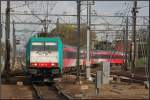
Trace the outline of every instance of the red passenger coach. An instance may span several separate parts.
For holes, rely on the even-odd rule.
[[[96,50],[91,50],[90,53],[90,65],[93,65],[98,64],[102,62],[110,62],[111,65],[122,65],[124,62],[124,55],[121,53],[108,51]],[[65,45],[63,49],[63,69],[64,71],[68,70],[67,71],[71,69],[76,67],[77,65],[76,66],[77,56],[77,48],[69,46],[67,46]],[[86,65],[86,50],[82,49],[80,52],[80,66]]]
[[[63,71],[70,70],[71,68],[76,66],[76,59],[77,55],[76,57],[77,51],[78,50],[74,47],[69,46],[65,45],[64,44],[63,51]]]
[[[97,50],[99,51],[95,51],[93,57],[95,61],[95,62],[99,63],[100,62],[110,62],[112,64],[118,65],[122,65],[124,62],[124,55],[116,52],[104,51],[103,51]]]

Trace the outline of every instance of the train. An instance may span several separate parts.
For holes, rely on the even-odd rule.
[[[77,58],[77,48],[72,46],[63,44],[61,38],[57,37],[31,37],[28,42],[26,46],[26,66],[30,77],[32,81],[53,81],[53,79],[61,77],[63,73],[69,71],[67,70],[72,70],[76,69],[77,63],[76,64]],[[124,57],[122,53],[118,53],[105,51],[99,50],[91,50],[90,53],[90,62],[89,62],[91,65],[98,64],[102,62],[109,62],[112,64],[118,64],[120,65],[124,63]],[[86,66],[86,50],[82,49],[80,51],[80,66]]]

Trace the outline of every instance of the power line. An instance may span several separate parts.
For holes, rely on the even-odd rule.
[[[107,15],[95,14],[91,14],[92,17],[126,17],[128,16],[118,15]],[[73,17],[77,17],[77,14],[48,14],[48,16],[64,16]],[[29,15],[33,16],[33,14],[31,13],[26,13],[22,12],[22,13],[11,12],[10,15],[14,15],[12,14],[17,15]],[[43,15],[47,15],[43,13],[34,13],[34,15],[42,16]],[[139,17],[145,17],[149,18],[149,16],[136,16]],[[85,15],[80,15],[85,17],[88,15],[83,14]],[[2,15],[5,15],[4,11],[3,13],[2,11]],[[127,17],[131,17],[133,16],[129,16]]]
[[[41,22],[27,22],[23,21],[19,18],[15,16],[13,16],[20,20],[20,22],[15,22],[15,24],[28,24],[31,25],[29,24],[34,25],[41,25]],[[89,26],[105,26],[109,24],[107,24],[103,23],[98,24],[96,22],[94,25],[94,23]],[[64,24],[67,25],[78,25],[75,23],[68,23],[64,22],[66,23],[59,23],[61,26],[61,24],[64,25]],[[126,25],[120,24],[110,24],[108,25],[110,26],[124,26]],[[138,24],[140,25],[135,25],[138,26],[148,26],[150,25]],[[54,24],[54,25],[57,23],[53,22],[49,22],[48,24]],[[129,26],[134,26],[131,24],[129,24]],[[5,23],[3,20],[2,23]],[[10,22],[11,24],[14,22]],[[84,25],[86,24],[82,24],[80,25]]]
[[[41,0],[44,1],[74,1],[75,3],[75,0]],[[96,1],[123,1],[121,0],[93,0]],[[148,0],[136,0],[139,1],[150,1]],[[126,1],[133,1],[131,0],[123,0]],[[81,0],[84,1],[90,1],[88,0]],[[7,1],[5,0],[0,0],[3,1]],[[17,1],[15,0],[10,0],[13,1]],[[28,1],[32,1],[30,0],[25,0]],[[35,0],[38,1],[42,1],[40,0]]]

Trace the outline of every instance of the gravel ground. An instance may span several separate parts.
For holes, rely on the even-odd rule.
[[[0,100],[7,99],[7,100],[14,99],[19,99],[17,100],[26,99],[33,99],[32,92],[33,91],[31,91],[29,86],[19,85],[1,85],[1,89],[0,93],[1,95],[0,96]]]
[[[58,83],[57,84],[60,90],[64,91],[65,93],[66,94],[74,98],[79,99],[110,99],[140,99],[148,99],[148,89],[144,89],[146,88],[142,85],[140,84],[131,83],[115,82],[111,82],[110,84],[102,85],[102,87],[100,89],[100,94],[98,95],[96,95],[95,89],[95,85],[86,81],[83,78],[82,80],[82,84],[79,84],[81,85],[75,83],[75,76],[70,75],[68,76],[64,76],[62,80],[63,80],[62,82]]]

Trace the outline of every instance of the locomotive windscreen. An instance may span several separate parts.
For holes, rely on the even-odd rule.
[[[58,43],[54,43],[42,42],[33,42],[32,45],[32,51],[57,51],[58,48],[56,47],[58,47],[57,44]]]

